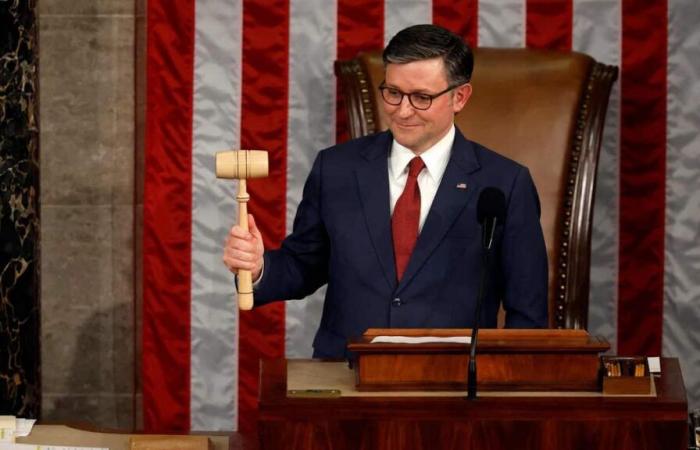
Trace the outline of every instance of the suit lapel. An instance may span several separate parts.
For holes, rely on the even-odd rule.
[[[424,264],[429,256],[442,241],[445,235],[479,187],[470,182],[468,175],[480,168],[472,144],[467,141],[457,129],[455,139],[449,161],[437,192],[410,259],[406,270],[397,290],[397,295],[408,284]]]
[[[392,290],[396,287],[396,275],[394,259],[389,201],[390,197],[388,179],[388,155],[391,143],[391,134],[386,132],[371,146],[363,150],[361,154],[366,160],[366,164],[360,166],[355,172],[364,214],[372,242],[387,282]]]

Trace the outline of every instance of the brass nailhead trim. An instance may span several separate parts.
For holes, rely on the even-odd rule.
[[[351,69],[355,74],[360,84],[360,91],[362,108],[364,115],[365,124],[367,125],[367,129],[368,135],[377,131],[374,126],[375,122],[374,114],[372,109],[371,100],[369,94],[369,84],[364,70],[361,64],[357,60],[353,60],[353,64]]]
[[[593,68],[586,87],[583,102],[579,109],[579,116],[576,122],[576,129],[574,135],[574,139],[569,160],[569,167],[567,183],[568,186],[575,186],[578,169],[578,165],[583,144],[583,140],[585,124],[590,110],[591,94],[593,90],[593,81],[601,77],[601,70],[602,66],[598,64],[594,64]],[[569,219],[572,214],[572,209],[574,193],[574,189],[567,189],[564,205],[564,209],[562,233],[560,237],[560,249],[559,253],[562,260],[558,270],[559,279],[558,292],[555,298],[555,310],[560,312],[564,311],[566,300],[568,296],[566,281],[568,277],[568,268],[565,260],[568,254],[567,250],[569,243],[568,241],[571,234],[571,222]],[[556,315],[555,328],[564,328],[564,316],[561,312]]]

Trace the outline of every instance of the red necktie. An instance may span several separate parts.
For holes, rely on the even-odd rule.
[[[414,157],[409,164],[409,172],[404,189],[395,206],[392,218],[392,228],[397,278],[400,282],[416,242],[419,228],[420,206],[420,191],[417,181],[418,174],[426,166],[420,157]]]

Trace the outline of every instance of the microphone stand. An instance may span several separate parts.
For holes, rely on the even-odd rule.
[[[482,243],[482,266],[475,313],[475,319],[470,342],[470,355],[468,367],[468,399],[473,400],[477,398],[477,377],[476,352],[481,310],[491,259],[491,250],[497,219],[494,217],[486,220],[484,225],[486,228],[490,224],[488,232],[483,234]]]

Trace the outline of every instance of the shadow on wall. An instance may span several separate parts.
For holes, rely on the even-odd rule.
[[[66,358],[72,357],[72,361],[66,374],[53,377],[63,388],[64,392],[55,392],[56,386],[44,386],[43,411],[43,420],[86,425],[124,430],[135,430],[135,411],[136,397],[135,393],[134,326],[133,306],[129,304],[123,303],[114,307],[95,312],[80,327],[75,334],[77,337],[74,345],[68,347],[69,353]]]

